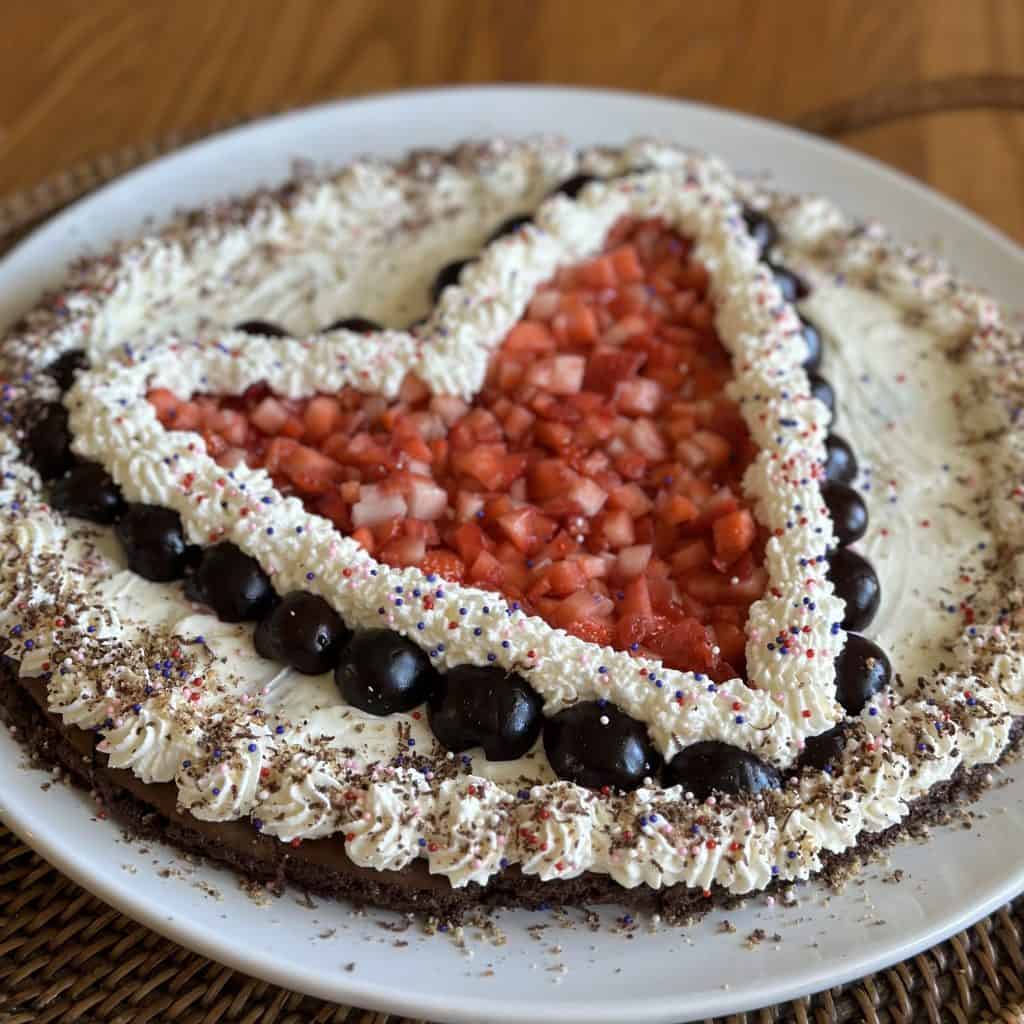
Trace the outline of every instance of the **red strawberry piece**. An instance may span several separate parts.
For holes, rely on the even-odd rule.
[[[426,553],[419,563],[419,567],[424,574],[435,574],[453,582],[463,582],[465,575],[465,564],[459,556],[449,549],[439,548]]]
[[[756,527],[750,512],[745,509],[739,509],[716,518],[712,524],[715,552],[717,557],[726,564],[732,563],[748,550],[756,535]]]

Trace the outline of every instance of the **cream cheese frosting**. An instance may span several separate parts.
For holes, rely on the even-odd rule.
[[[333,179],[305,184],[291,203],[258,202],[244,223],[215,223],[131,246],[44,322],[45,353],[86,346],[93,364],[67,398],[77,451],[107,467],[128,498],[176,508],[195,542],[229,539],[259,559],[281,591],[297,587],[322,594],[352,626],[389,625],[422,644],[441,667],[487,660],[528,670],[549,714],[580,699],[607,697],[643,721],[666,756],[699,739],[720,739],[789,766],[806,740],[838,722],[833,661],[842,644],[842,607],[824,573],[832,526],[817,490],[826,428],[825,408],[810,397],[798,324],[741,224],[739,200],[770,208],[780,225],[784,254],[819,285],[806,308],[828,337],[828,368],[840,398],[841,425],[864,457],[861,481],[875,526],[863,544],[879,570],[885,602],[875,631],[901,676],[851,730],[841,773],[809,772],[764,800],[698,804],[675,787],[606,798],[553,778],[540,748],[513,765],[488,765],[481,756],[417,761],[433,742],[422,714],[375,719],[343,704],[330,678],[303,679],[255,657],[247,632],[194,612],[177,588],[147,584],[122,569],[107,532],[79,526],[24,500],[39,487],[4,438],[4,628],[24,676],[50,672],[50,706],[70,723],[101,729],[109,761],[148,782],[176,782],[181,806],[207,821],[251,817],[256,827],[290,841],[341,833],[353,862],[378,869],[399,869],[419,856],[456,886],[485,881],[511,863],[545,880],[603,871],[623,885],[722,887],[737,894],[819,871],[822,859],[900,821],[911,803],[961,766],[996,761],[1024,704],[1016,580],[998,578],[987,554],[1021,551],[1020,446],[1011,421],[1020,386],[999,358],[1020,358],[1020,344],[989,301],[917,254],[900,252],[875,229],[860,232],[824,201],[777,196],[736,180],[716,161],[650,143],[577,156],[555,140],[483,150],[467,169],[426,159],[401,176],[389,166],[360,162]],[[553,269],[592,253],[623,212],[662,216],[698,241],[697,254],[711,272],[719,333],[734,358],[736,399],[761,450],[743,483],[760,521],[776,533],[765,551],[770,587],[748,620],[748,680],[720,685],[578,640],[486,593],[382,566],[295,500],[281,497],[263,471],[224,471],[206,456],[198,436],[164,431],[142,396],[157,383],[185,397],[197,390],[237,392],[262,379],[293,396],[352,385],[390,395],[411,368],[436,390],[473,396],[490,354]],[[626,177],[541,203],[533,226],[489,247],[418,331],[390,330],[368,339],[341,331],[311,335],[315,325],[353,310],[398,324],[422,314],[427,279],[447,259],[472,254],[500,219],[536,206],[558,181],[582,168]],[[297,336],[285,339],[251,338],[224,327],[248,316],[281,318]],[[38,574],[44,565],[66,577],[57,596]],[[984,412],[964,417],[953,393],[971,395]],[[983,563],[987,570],[970,588],[959,579]],[[154,631],[163,641],[162,658],[148,657]],[[783,651],[771,641],[781,633],[800,637]],[[124,659],[125,638],[140,649]]]

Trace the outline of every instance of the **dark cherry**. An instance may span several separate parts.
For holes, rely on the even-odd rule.
[[[595,790],[605,786],[621,790],[637,789],[645,778],[657,776],[663,761],[650,740],[645,724],[631,717],[607,701],[580,702],[548,718],[544,726],[544,745],[550,763],[557,776]]]
[[[221,620],[227,622],[253,621],[262,618],[272,607],[275,597],[269,578],[254,559],[229,542],[222,542],[204,549],[201,562],[186,589],[190,598],[210,606]]]
[[[862,497],[850,485],[834,482],[826,482],[821,489],[823,499],[833,521],[833,527],[836,540],[839,545],[848,546],[863,537],[868,527],[868,512]]]
[[[507,235],[514,233],[524,226],[528,224],[532,223],[532,216],[528,214],[521,214],[510,217],[503,222],[488,236],[486,244],[489,244]]]
[[[600,180],[597,176],[580,173],[564,181],[552,191],[551,195],[559,194],[563,194],[571,199],[575,199],[585,186],[592,182]]]
[[[179,514],[171,509],[150,505],[134,503],[127,505],[115,529],[126,555],[131,570],[146,579],[157,582],[167,582],[182,578],[194,560],[194,552],[186,542]]]
[[[359,316],[353,316],[340,319],[332,323],[324,329],[328,331],[343,329],[363,334],[366,334],[383,330],[382,325],[370,319]]]
[[[810,394],[819,400],[828,408],[830,415],[829,423],[835,422],[835,392],[828,380],[814,373],[809,373]]]
[[[450,286],[458,283],[462,270],[472,261],[468,259],[451,262],[442,267],[432,283],[430,292],[432,300],[436,304],[445,289]]]
[[[254,638],[257,651],[264,657],[284,662],[303,674],[319,675],[335,667],[342,647],[351,635],[341,618],[321,597],[302,591],[293,591],[284,597],[281,601],[256,627]]]
[[[801,764],[824,771],[829,771],[844,751],[847,740],[847,723],[842,722],[826,732],[806,739],[800,759]]]
[[[288,337],[288,333],[282,326],[266,321],[254,319],[242,322],[235,325],[235,329],[251,335],[255,335],[273,337]]]
[[[841,625],[844,630],[861,631],[871,623],[879,607],[881,592],[878,576],[869,562],[851,549],[843,547],[830,554],[828,576],[832,582],[837,595],[845,601],[846,607]]]
[[[771,261],[766,261],[784,298],[787,302],[792,303],[804,298],[810,294],[810,289],[805,280],[789,268]]]
[[[752,753],[719,741],[702,741],[685,748],[673,757],[663,773],[663,781],[666,786],[680,785],[697,799],[703,801],[715,791],[731,795],[755,795],[765,790],[779,788],[782,779],[776,768]]]
[[[773,220],[764,213],[751,207],[744,207],[742,216],[749,233],[757,244],[761,253],[767,253],[777,242],[779,237],[777,228]]]
[[[817,327],[801,315],[802,333],[807,346],[808,353],[803,363],[804,368],[810,373],[817,373],[821,366],[823,355],[823,347],[820,333]]]
[[[846,641],[842,650],[835,662],[836,678],[836,699],[850,715],[858,715],[873,696],[890,685],[892,672],[888,657],[878,645],[858,633],[852,632],[847,634]]]
[[[67,391],[73,383],[77,372],[88,368],[89,362],[86,353],[80,349],[72,349],[65,352],[47,366],[44,372],[53,378],[62,392]]]
[[[374,715],[382,716],[411,710],[426,701],[439,677],[425,652],[409,640],[392,631],[383,628],[356,632],[342,654],[335,671],[335,678],[342,695],[350,705]]]
[[[850,484],[855,480],[858,472],[858,466],[856,458],[850,445],[841,436],[830,434],[826,439],[826,459],[824,465],[826,479],[835,482]]]
[[[91,462],[85,462],[77,465],[53,484],[50,500],[53,507],[69,515],[78,517],[97,523],[107,525],[114,523],[119,517],[124,507],[124,503],[120,490],[101,465]]]
[[[75,458],[70,449],[71,436],[68,424],[68,412],[62,404],[55,402],[43,406],[41,414],[26,434],[26,445],[30,461],[44,480],[51,480],[62,476],[75,465]]]
[[[522,757],[532,748],[540,733],[543,721],[541,698],[521,676],[498,667],[463,665],[454,668],[440,678],[429,699],[428,716],[435,737],[446,749],[457,752],[476,746],[482,747],[489,761],[507,761]]]

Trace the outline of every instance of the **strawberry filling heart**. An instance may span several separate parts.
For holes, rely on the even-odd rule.
[[[200,396],[184,403],[162,388],[148,394],[165,428],[201,431],[210,454],[222,464],[264,467],[282,492],[300,497],[309,509],[328,518],[382,562],[434,572],[447,579],[502,593],[552,624],[590,641],[662,659],[667,666],[724,679],[743,673],[746,613],[765,588],[764,535],[742,497],[740,479],[756,452],[737,406],[723,392],[732,375],[729,358],[715,331],[706,269],[691,257],[692,244],[657,220],[624,219],[615,226],[599,256],[561,271],[535,294],[525,314],[492,357],[485,385],[472,405],[452,396],[436,395],[410,374],[396,402],[350,389],[301,400],[279,398],[262,385],[238,397]]]

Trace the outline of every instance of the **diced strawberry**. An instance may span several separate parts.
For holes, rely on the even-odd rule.
[[[573,437],[572,429],[566,424],[547,421],[541,421],[535,425],[534,436],[538,442],[553,451],[558,452],[562,451],[572,443]]]
[[[756,527],[750,512],[745,509],[740,509],[714,519],[712,529],[716,556],[729,565],[747,551],[756,536]]]
[[[282,468],[301,493],[312,495],[324,494],[339,478],[339,468],[335,462],[315,449],[304,445],[297,445],[283,461]]]
[[[524,406],[514,405],[503,418],[502,423],[506,436],[513,442],[522,441],[537,417]]]
[[[583,588],[588,581],[588,577],[582,565],[577,561],[566,560],[554,563],[545,571],[545,577],[549,586],[549,592],[555,596],[562,597],[573,593]]]
[[[464,523],[454,531],[454,544],[459,554],[467,565],[474,564],[479,554],[487,548],[487,540],[480,526],[475,521]]]
[[[643,280],[644,271],[635,248],[631,245],[624,245],[610,252],[608,257],[614,269],[614,274],[619,283],[627,284]]]
[[[719,648],[719,658],[734,665],[741,665],[745,660],[746,637],[742,628],[731,622],[719,620],[714,620],[711,625],[716,644]]]
[[[696,599],[709,604],[748,604],[762,596],[767,580],[767,572],[761,567],[757,567],[747,580],[737,580],[735,584],[730,577],[716,571],[707,569],[694,571],[681,580],[681,586]]]
[[[578,266],[575,272],[576,281],[584,287],[598,290],[614,287],[618,282],[614,266],[610,256],[600,256]]]
[[[643,515],[650,511],[652,504],[651,500],[642,488],[632,483],[626,483],[613,488],[609,493],[609,505],[614,508],[623,509],[635,518]]]
[[[567,494],[569,489],[579,477],[562,459],[544,458],[530,466],[527,476],[529,494],[534,500],[543,501],[547,499]]]
[[[602,517],[600,528],[602,534],[610,547],[614,549],[623,548],[633,544],[635,539],[634,518],[624,509],[619,508],[607,510]]]
[[[147,395],[147,399],[154,407],[158,418],[165,426],[173,417],[175,411],[180,403],[178,398],[168,389],[160,388],[150,389]]]
[[[390,565],[401,567],[416,565],[424,559],[426,551],[426,545],[423,539],[409,536],[404,536],[391,541],[384,545],[381,549],[379,555],[380,560]]]
[[[408,495],[408,514],[418,519],[433,520],[440,518],[448,507],[448,497],[447,492],[435,484],[430,479],[416,476],[413,480]]]
[[[341,410],[336,398],[331,396],[321,395],[313,398],[306,407],[304,416],[305,438],[309,441],[314,443],[325,439],[334,430],[341,415]]]
[[[504,579],[504,570],[498,559],[486,551],[481,551],[469,568],[467,574],[467,580],[477,586],[487,589],[496,589],[500,587]]]
[[[521,321],[512,328],[506,337],[503,346],[503,351],[509,353],[525,353],[533,355],[545,353],[553,351],[555,347],[555,340],[547,326],[541,323],[530,321]]]
[[[465,575],[465,566],[463,560],[453,552],[447,549],[441,548],[428,551],[419,563],[420,570],[426,575],[435,574],[452,582],[462,582]]]
[[[505,461],[506,453],[503,445],[481,445],[473,449],[456,453],[452,461],[456,472],[471,476],[489,490],[499,490],[508,483]],[[515,479],[515,473],[511,479]]]
[[[618,579],[629,580],[640,575],[645,571],[652,555],[652,547],[648,544],[638,544],[621,549],[615,566],[615,572]]]
[[[650,419],[638,418],[631,423],[629,430],[629,438],[634,448],[647,459],[651,461],[659,461],[665,458],[667,454],[667,448],[659,433],[656,425]]]
[[[288,410],[275,398],[268,396],[262,400],[250,415],[250,419],[254,426],[269,435],[275,435],[279,433],[288,421],[290,417]]]
[[[580,476],[570,487],[568,493],[569,498],[579,506],[584,516],[590,518],[596,515],[603,507],[607,499],[607,493],[592,480]]]
[[[584,641],[601,646],[611,646],[614,642],[615,628],[611,618],[586,618],[576,620],[565,626],[566,631]]]
[[[299,447],[296,441],[286,438],[277,438],[272,439],[266,449],[263,459],[263,465],[267,472],[274,475],[282,471],[285,463],[293,452]]]
[[[680,545],[671,557],[671,565],[674,574],[681,577],[695,569],[701,568],[710,564],[712,556],[707,544],[703,539],[696,539]]]
[[[428,385],[413,373],[408,373],[403,380],[399,393],[399,400],[409,405],[416,405],[425,401],[431,397],[431,391]]]
[[[376,550],[376,542],[372,532],[368,527],[361,527],[353,530],[351,535],[352,539],[359,543],[369,554],[373,555]]]
[[[455,512],[456,518],[461,521],[474,519],[483,510],[486,500],[482,495],[466,491],[460,491],[456,497]]]
[[[430,409],[439,415],[446,426],[451,427],[468,412],[468,405],[457,396],[447,395],[433,395],[430,401]]]
[[[712,651],[712,642],[707,630],[698,620],[691,618],[685,618],[670,625],[645,640],[646,645],[660,657],[668,666],[685,671],[697,671],[706,672],[714,665],[715,657]]]
[[[646,353],[634,350],[614,348],[608,345],[597,345],[587,362],[583,385],[589,390],[611,395],[619,384],[634,377],[647,360]]]
[[[698,519],[699,511],[696,505],[688,498],[679,494],[666,495],[658,505],[658,516],[661,521],[671,526],[676,526]]]
[[[405,499],[399,494],[384,494],[376,486],[364,486],[361,490],[359,502],[352,507],[352,519],[355,527],[372,526],[394,517],[401,517],[406,514],[407,506]]]
[[[526,553],[532,553],[540,549],[553,535],[558,525],[546,517],[541,515],[534,509],[527,506],[501,515],[497,521],[498,526],[519,551]]]
[[[725,465],[731,458],[733,449],[731,444],[724,438],[718,434],[705,430],[698,430],[693,435],[693,441],[704,451],[706,464],[714,468]]]
[[[558,312],[559,306],[560,294],[556,289],[550,288],[536,292],[527,309],[527,316],[530,320],[548,321]]]
[[[615,386],[614,398],[618,409],[626,414],[649,415],[655,413],[661,401],[661,386],[657,381],[646,378],[622,381]]]

